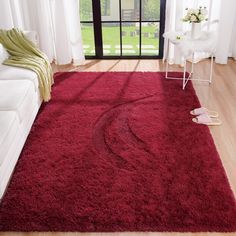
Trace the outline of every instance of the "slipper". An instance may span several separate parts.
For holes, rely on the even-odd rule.
[[[197,108],[191,111],[190,112],[191,115],[196,115],[196,116],[204,114],[206,114],[211,117],[214,118],[218,117],[218,113],[215,111],[208,110],[208,109],[204,107],[199,107],[201,108]]]
[[[218,118],[213,118],[206,114],[201,114],[203,115],[200,115],[192,119],[192,121],[198,124],[202,124],[212,126],[210,125],[215,126],[220,125],[222,124],[221,120],[217,119]]]

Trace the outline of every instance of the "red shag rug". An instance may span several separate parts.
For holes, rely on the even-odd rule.
[[[165,80],[162,73],[84,73],[72,72],[70,73],[57,73],[51,101],[43,106],[36,120],[21,156],[5,196],[0,206],[0,231],[84,231],[98,232],[131,231],[179,231],[183,232],[212,231],[228,232],[236,230],[236,203],[208,128],[204,126],[193,124],[189,110],[199,106],[199,101],[190,82],[185,91],[181,90],[181,81]]]

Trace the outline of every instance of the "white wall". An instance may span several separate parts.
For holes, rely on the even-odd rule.
[[[105,21],[119,21],[120,16],[119,15],[119,0],[110,0],[110,15],[108,16],[102,16],[102,20]]]
[[[236,14],[236,1],[234,0],[227,0],[223,1],[222,2],[219,20],[220,20],[219,27],[219,37],[217,50],[216,55],[216,62],[222,64],[227,64],[228,57],[231,53],[232,56],[232,51],[235,47],[234,35],[236,34],[235,20]],[[234,45],[232,45],[232,44],[234,40]]]
[[[235,29],[232,34],[231,44],[230,47],[230,56],[234,57],[236,61],[236,14],[235,17],[234,23]]]

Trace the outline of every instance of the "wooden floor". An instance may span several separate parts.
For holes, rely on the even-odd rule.
[[[218,111],[223,122],[221,126],[210,128],[213,137],[228,177],[231,187],[236,197],[236,61],[230,59],[228,65],[214,65],[214,71],[213,84],[194,82],[194,86],[202,105]],[[90,61],[86,61],[85,65],[81,66],[70,65],[64,66],[53,66],[54,71],[164,71],[164,63],[160,60],[92,60]],[[212,236],[232,236],[236,236],[236,233],[157,233],[80,233],[12,233],[8,232],[6,233],[0,233],[0,236],[26,236],[89,236],[135,236],[133,235],[143,236],[203,236],[207,235]],[[209,68],[209,60],[207,60],[197,63],[195,67],[197,75],[202,78],[208,76]],[[182,70],[179,66],[170,66],[171,70],[176,71]]]

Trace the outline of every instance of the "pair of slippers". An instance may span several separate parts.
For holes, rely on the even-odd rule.
[[[190,110],[190,114],[196,116],[196,117],[192,119],[192,121],[198,124],[202,124],[212,126],[219,125],[223,124],[222,123],[220,119],[218,119],[218,113],[215,111],[208,110],[207,108],[201,107],[199,108],[197,108],[191,111]]]

